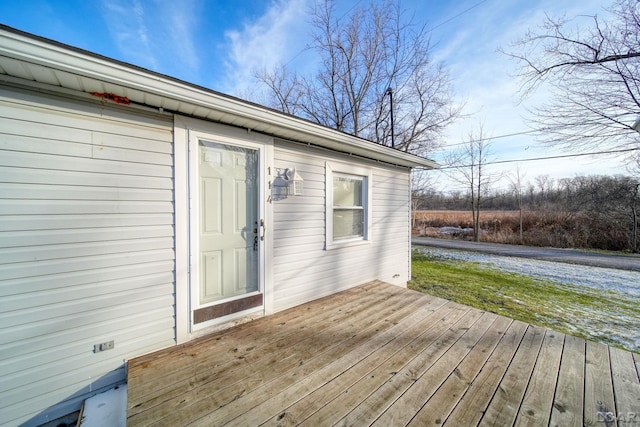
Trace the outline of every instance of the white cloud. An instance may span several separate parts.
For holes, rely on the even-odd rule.
[[[120,52],[124,55],[124,59],[134,63],[154,70],[158,70],[158,62],[152,51],[149,40],[144,7],[139,0],[135,0],[111,1],[107,0],[103,2],[104,17],[110,33],[116,44]]]
[[[109,32],[124,60],[143,67],[187,80],[193,80],[198,72],[199,60],[192,32],[198,19],[199,0],[194,0],[175,2],[168,0],[157,0],[152,2],[137,0],[103,0],[102,5],[102,13]]]
[[[255,89],[254,85],[253,72],[257,69],[265,68],[269,69],[279,64],[291,61],[304,47],[308,32],[307,15],[309,0],[280,0],[271,4],[263,16],[253,22],[244,24],[241,29],[229,30],[224,34],[229,46],[229,52],[226,66],[227,72],[226,81],[222,83],[223,91],[239,96],[246,96]]]
[[[315,60],[311,52],[304,49],[310,43],[308,10],[315,0],[273,0],[261,16],[249,22],[225,22],[222,27],[228,27],[221,42],[221,25],[212,32],[206,31],[203,9],[212,8],[201,0],[185,0],[178,2],[167,0],[103,0],[103,14],[112,38],[117,44],[122,60],[245,98],[259,100],[258,86],[253,77],[254,70],[285,63],[303,73],[313,72]],[[600,13],[609,0],[584,0],[580,2],[557,0],[533,0],[529,2],[505,2],[501,0],[488,0],[477,5],[477,0],[468,0],[440,7],[428,6],[418,0],[408,1],[414,9],[416,22],[431,20],[438,28],[433,32],[434,60],[446,62],[459,98],[467,101],[467,112],[474,115],[452,126],[446,137],[446,144],[460,143],[482,121],[486,133],[496,136],[528,130],[525,105],[518,105],[517,91],[519,82],[512,75],[517,65],[496,50],[500,47],[508,48],[511,42],[542,23],[545,12],[555,16]],[[555,162],[534,162],[521,164],[530,178],[543,173],[571,176],[577,173],[595,173],[620,166],[617,160],[605,159],[601,162],[569,159]],[[557,154],[536,143],[530,135],[493,140],[496,159],[523,158]],[[540,91],[525,104],[531,106],[545,98],[546,94]]]
[[[533,2],[517,4],[498,0],[491,0],[456,19],[438,31],[441,41],[434,58],[444,61],[449,67],[459,98],[467,101],[467,112],[473,115],[451,127],[447,135],[447,144],[456,144],[467,138],[468,132],[482,122],[486,133],[496,136],[530,130],[524,117],[528,115],[527,108],[540,104],[550,95],[543,90],[539,91],[520,105],[518,94],[519,82],[514,76],[516,64],[498,50],[499,46],[507,49],[515,39],[523,37],[528,29],[535,29],[543,22],[545,14],[570,18],[582,14],[601,14],[603,7],[609,3],[603,0],[586,0],[582,2],[566,2],[555,0],[540,0]],[[609,173],[620,166],[620,159],[567,158],[567,159],[527,162],[521,164],[529,180],[540,174],[550,174],[554,179],[581,174]],[[540,144],[530,134],[493,140],[493,147],[496,160],[551,156],[565,153],[547,148]],[[514,169],[516,164],[507,164],[493,168],[503,170]],[[464,3],[458,6],[462,11],[471,4]]]
[[[197,1],[169,1],[165,2],[161,2],[161,12],[164,22],[163,27],[167,32],[169,36],[169,40],[164,40],[162,45],[170,47],[171,55],[175,55],[182,67],[185,67],[194,72],[199,69],[200,64],[199,55],[194,43],[194,29],[197,24],[200,6]]]

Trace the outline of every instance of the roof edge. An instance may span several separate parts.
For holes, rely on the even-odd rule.
[[[376,160],[407,167],[420,167],[432,169],[440,167],[435,161],[394,149],[320,125],[316,123],[263,106],[133,65],[19,30],[0,24],[0,55],[97,80],[203,108],[210,109],[241,118],[248,124],[247,128],[256,128],[262,125],[270,125],[282,130],[281,135],[277,132],[273,136],[289,139],[295,138],[303,142],[309,142],[332,150],[345,152]],[[162,105],[150,105],[157,108]]]

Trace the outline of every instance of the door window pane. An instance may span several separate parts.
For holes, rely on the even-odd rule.
[[[260,290],[258,268],[259,263],[258,248],[256,244],[259,212],[259,150],[201,140],[199,144],[199,213],[200,220],[198,245],[200,252],[200,305],[210,304]]]

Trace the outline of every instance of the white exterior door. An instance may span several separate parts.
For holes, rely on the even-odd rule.
[[[264,148],[258,144],[239,141],[230,141],[202,133],[192,132],[189,138],[190,164],[191,282],[192,323],[196,325],[263,306],[261,265],[263,252],[264,230],[261,177],[264,169]]]

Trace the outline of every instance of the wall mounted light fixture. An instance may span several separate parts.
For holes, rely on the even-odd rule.
[[[297,173],[295,169],[286,169],[285,172],[286,179],[288,182],[288,194],[294,196],[298,196],[303,194],[303,178]]]

